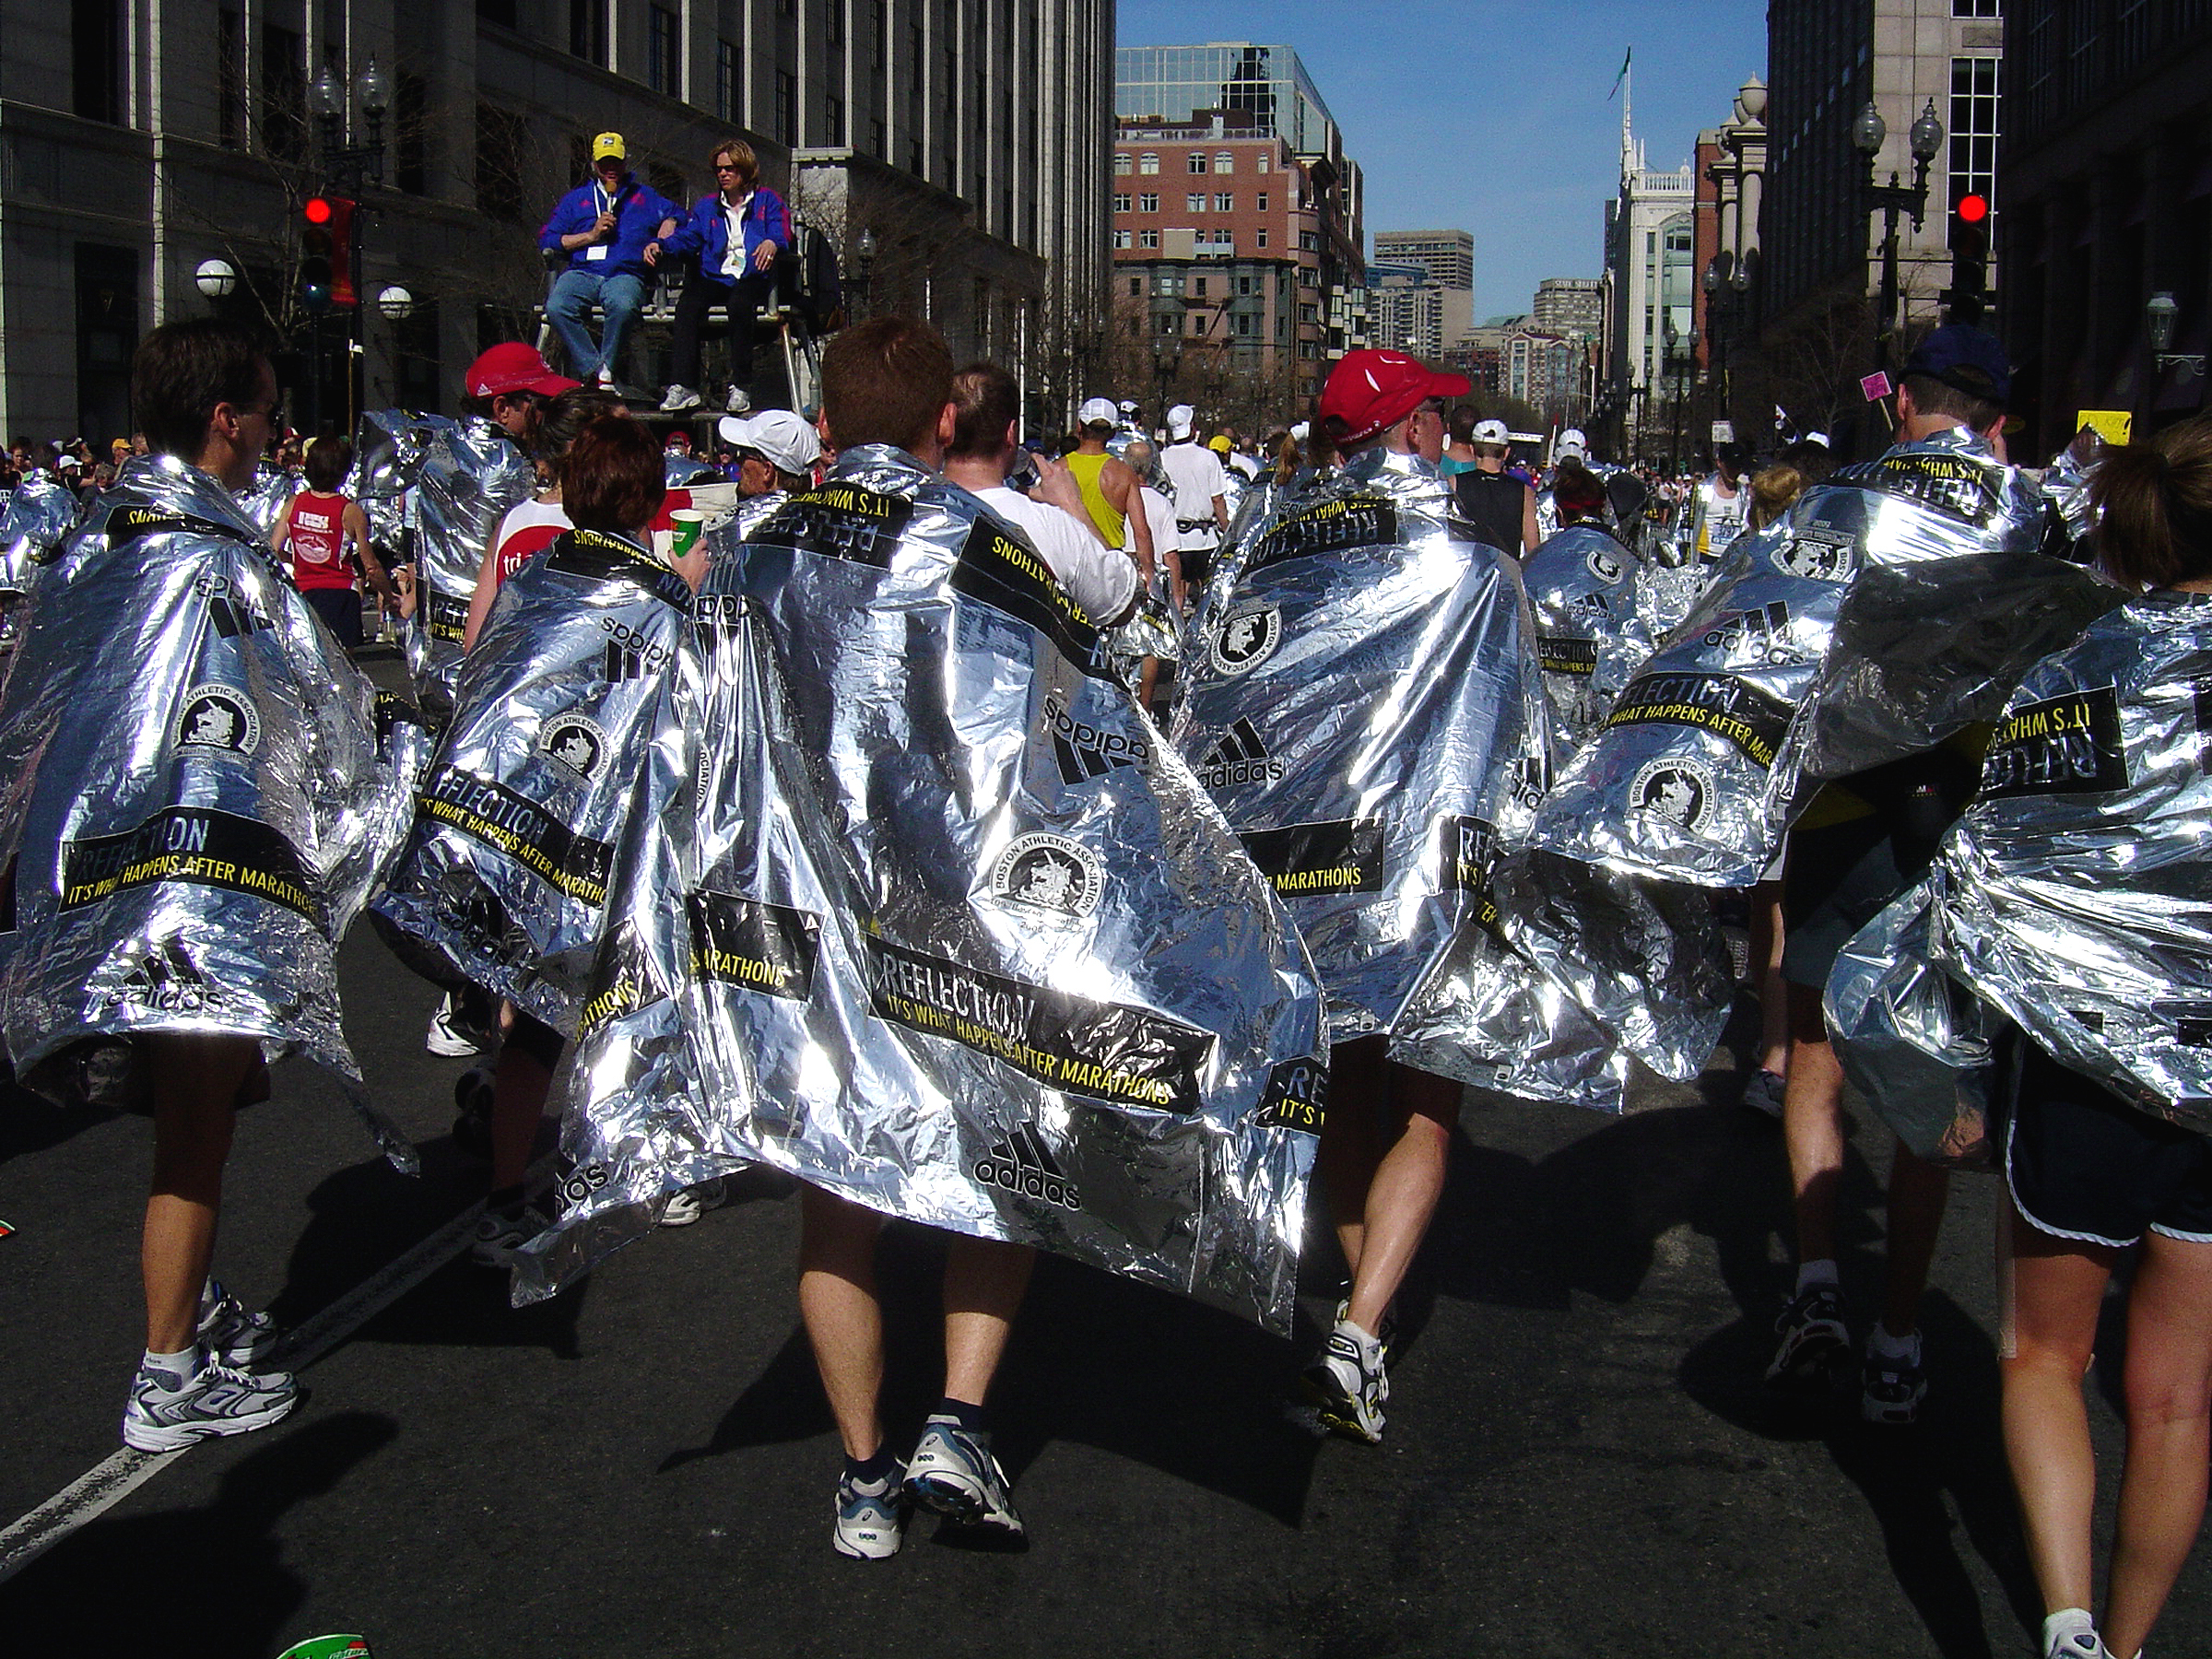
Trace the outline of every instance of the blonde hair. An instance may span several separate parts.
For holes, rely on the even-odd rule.
[[[1785,463],[1776,463],[1759,473],[1749,481],[1753,498],[1752,524],[1754,528],[1762,528],[1783,516],[1795,501],[1804,486],[1803,477],[1796,468]]]

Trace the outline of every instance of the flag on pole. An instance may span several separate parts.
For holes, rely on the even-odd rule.
[[[1621,68],[1608,95],[1607,101],[1619,90],[1629,71],[1632,55],[1632,45],[1625,53]]]

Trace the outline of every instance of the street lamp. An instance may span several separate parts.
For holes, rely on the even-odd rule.
[[[239,273],[228,261],[218,258],[210,258],[200,263],[194,273],[195,285],[202,295],[213,302],[224,300],[233,293],[238,284]]]
[[[853,283],[854,298],[852,312],[856,321],[865,311],[869,298],[872,281],[872,268],[877,253],[877,241],[872,228],[863,225],[854,240],[855,273]]]
[[[2146,307],[2147,328],[2156,364],[2160,371],[2175,364],[2181,367],[2181,379],[2184,381],[2205,374],[2206,359],[2205,354],[2177,354],[2170,352],[2179,309],[2171,291],[2160,290],[2152,296]]]
[[[414,313],[415,300],[410,291],[402,286],[391,285],[381,290],[376,299],[377,309],[385,319],[395,324],[406,322]]]
[[[1877,182],[1875,162],[1887,136],[1887,127],[1871,100],[1853,124],[1853,142],[1865,158],[1866,174],[1861,189],[1865,211],[1883,213],[1881,287],[1877,313],[1877,337],[1880,343],[1882,367],[1887,367],[1890,345],[1898,326],[1899,282],[1898,259],[1898,220],[1900,214],[1909,214],[1915,232],[1922,227],[1929,167],[1944,142],[1944,129],[1930,100],[1908,130],[1908,146],[1914,163],[1912,184],[1900,185],[1899,172],[1892,169],[1887,186]]]

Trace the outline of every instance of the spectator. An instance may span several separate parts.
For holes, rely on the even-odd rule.
[[[777,265],[788,256],[793,239],[789,210],[777,193],[758,184],[758,160],[748,144],[733,139],[716,147],[712,158],[719,191],[700,203],[679,229],[645,252],[648,263],[656,263],[665,252],[687,259],[688,272],[672,320],[671,376],[660,407],[670,414],[700,406],[699,328],[710,305],[725,304],[729,312],[731,382],[724,402],[729,413],[741,413],[751,406],[755,314],[775,285]]]
[[[546,312],[578,379],[613,388],[622,348],[645,302],[651,273],[647,249],[672,232],[683,215],[682,207],[640,182],[628,169],[626,143],[620,133],[606,132],[595,136],[592,147],[593,178],[563,196],[539,233],[540,248],[567,255],[567,265],[552,283]],[[594,304],[604,311],[603,340],[594,343],[587,326]]]
[[[719,421],[719,432],[730,443],[737,461],[735,476],[740,494],[747,498],[808,488],[822,453],[817,429],[788,410],[769,410],[753,417],[725,416]]]

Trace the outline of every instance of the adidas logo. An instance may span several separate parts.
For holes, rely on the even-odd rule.
[[[240,638],[272,628],[270,620],[255,609],[250,597],[224,576],[206,576],[196,581],[194,586],[206,603],[211,620],[218,633],[225,639]]]
[[[174,939],[154,946],[126,973],[106,998],[110,1006],[122,1002],[166,1012],[194,1012],[222,1006],[227,1000],[220,987],[209,982]]]
[[[611,638],[606,645],[603,678],[608,685],[643,677],[645,671],[644,657],[641,652],[628,647]]]
[[[1082,1208],[1078,1191],[1042,1143],[1032,1125],[1025,1124],[992,1147],[990,1153],[972,1166],[975,1178],[987,1186],[996,1186],[1015,1194],[1036,1198],[1078,1213]]]
[[[1139,737],[1103,729],[1072,718],[1057,693],[1047,698],[1043,711],[1046,726],[1052,735],[1055,759],[1064,782],[1071,786],[1100,777],[1119,767],[1143,763],[1150,759],[1149,746]]]
[[[1261,737],[1248,718],[1240,717],[1206,754],[1197,767],[1197,776],[1206,788],[1216,789],[1240,784],[1278,780],[1285,774],[1283,763],[1270,758]]]

